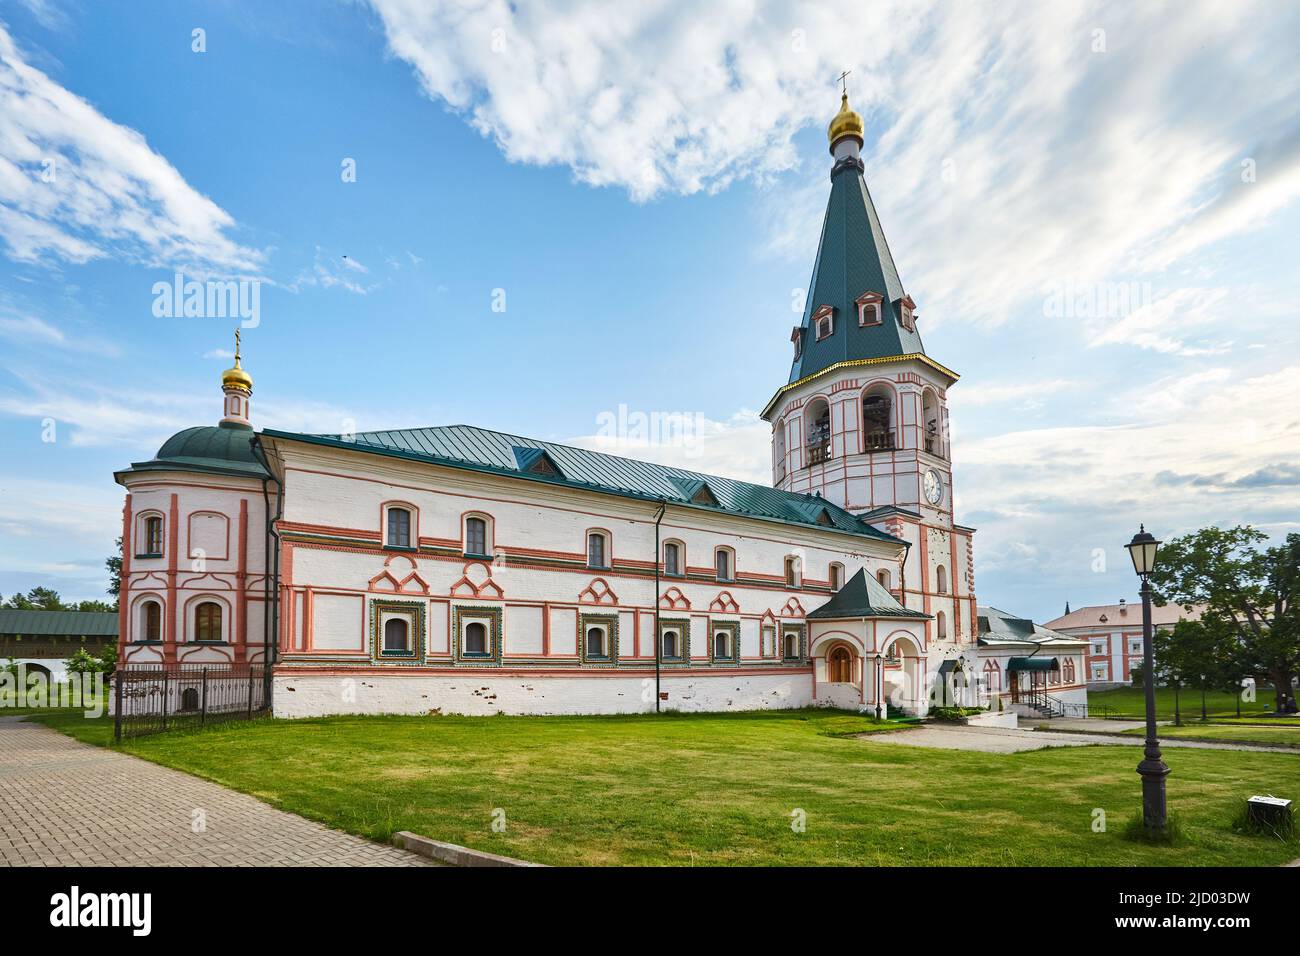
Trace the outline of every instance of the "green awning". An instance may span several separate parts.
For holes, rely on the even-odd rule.
[[[1008,662],[1007,669],[1008,673],[1019,671],[1050,671],[1059,669],[1059,661],[1055,658],[1011,657]]]

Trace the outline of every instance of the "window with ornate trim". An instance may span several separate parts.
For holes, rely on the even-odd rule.
[[[389,506],[386,510],[386,532],[385,545],[390,548],[412,548],[412,514],[410,510],[404,507],[396,506]]]
[[[910,296],[905,296],[898,301],[899,313],[899,323],[908,331],[915,332],[916,328],[915,321],[915,304]]]
[[[664,628],[661,634],[661,660],[675,660],[682,659],[682,645],[680,631],[676,626]]]
[[[681,545],[673,540],[664,544],[663,566],[664,574],[671,576],[678,576],[682,575],[681,564]]]
[[[383,651],[388,652],[404,652],[409,650],[409,642],[410,622],[404,617],[393,616],[388,618],[384,621],[383,639]]]
[[[782,658],[787,661],[799,659],[799,636],[797,632],[793,631],[788,631],[783,634],[782,643]]]
[[[881,305],[883,298],[879,293],[870,292],[865,293],[856,300],[858,311],[859,326],[881,325],[883,319]]]
[[[158,601],[148,600],[143,603],[141,610],[141,635],[138,640],[156,642],[161,640],[161,606]]]
[[[712,648],[714,661],[730,661],[736,660],[735,633],[732,627],[719,627],[714,630]]]
[[[795,326],[792,331],[791,336],[791,341],[793,345],[794,353],[794,359],[797,360],[802,356],[802,345],[803,337],[801,327]]]
[[[774,626],[767,625],[761,628],[761,644],[763,657],[773,658],[777,657],[777,632]]]
[[[488,537],[488,523],[486,519],[476,516],[470,516],[465,519],[465,530],[464,553],[468,555],[485,557],[490,555],[490,547]]]
[[[222,621],[222,606],[214,601],[205,601],[200,603],[195,607],[194,616],[194,639],[198,642],[219,642],[223,640]]]
[[[608,541],[606,534],[599,532],[589,532],[587,538],[587,567],[594,569],[605,569],[609,568]]]
[[[489,646],[489,636],[488,625],[484,622],[475,620],[467,623],[464,629],[462,654],[466,656],[490,656],[491,650]]]
[[[587,629],[585,637],[586,644],[585,653],[588,658],[605,658],[609,656],[607,630],[602,626],[592,626]]]
[[[831,336],[834,331],[834,307],[825,305],[818,308],[812,317],[812,326],[815,330],[817,341],[821,341]]]
[[[163,552],[163,532],[164,526],[162,517],[157,515],[150,515],[144,520],[145,536],[145,554],[151,556],[161,556]]]
[[[715,550],[715,563],[716,579],[720,582],[729,582],[734,580],[734,553],[731,549],[720,547]]]

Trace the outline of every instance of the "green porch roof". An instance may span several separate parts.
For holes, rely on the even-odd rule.
[[[832,620],[880,617],[929,619],[925,613],[905,608],[879,582],[865,574],[865,570],[860,568],[841,589],[834,594],[828,602],[807,615],[808,619]]]
[[[1008,673],[1020,671],[1050,671],[1059,669],[1059,662],[1057,658],[1021,657],[1010,657],[1006,668]]]
[[[268,429],[261,433],[270,439],[282,439],[400,458],[650,501],[664,500],[675,505],[851,534],[901,545],[902,541],[858,520],[853,514],[820,497],[787,492],[765,486],[464,425],[456,425],[361,433],[349,437],[327,434],[308,434]],[[543,450],[561,474],[555,475],[527,470],[537,456],[519,453],[527,449]],[[707,503],[698,492],[705,485],[718,504]]]

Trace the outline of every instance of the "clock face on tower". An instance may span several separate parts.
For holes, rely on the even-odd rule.
[[[923,476],[923,490],[926,500],[932,505],[937,505],[943,497],[943,482],[939,474],[934,469],[928,469]]]

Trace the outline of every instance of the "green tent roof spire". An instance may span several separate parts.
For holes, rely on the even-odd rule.
[[[832,184],[807,299],[800,326],[794,332],[800,343],[790,373],[789,382],[798,381],[843,361],[924,354],[924,348],[911,313],[913,307],[900,278],[863,175],[864,167],[853,138],[845,135],[834,148],[835,161],[831,175]],[[879,323],[859,324],[859,301],[879,301]],[[832,308],[830,334],[819,338],[816,318]],[[869,318],[875,315],[874,306],[868,309]]]

